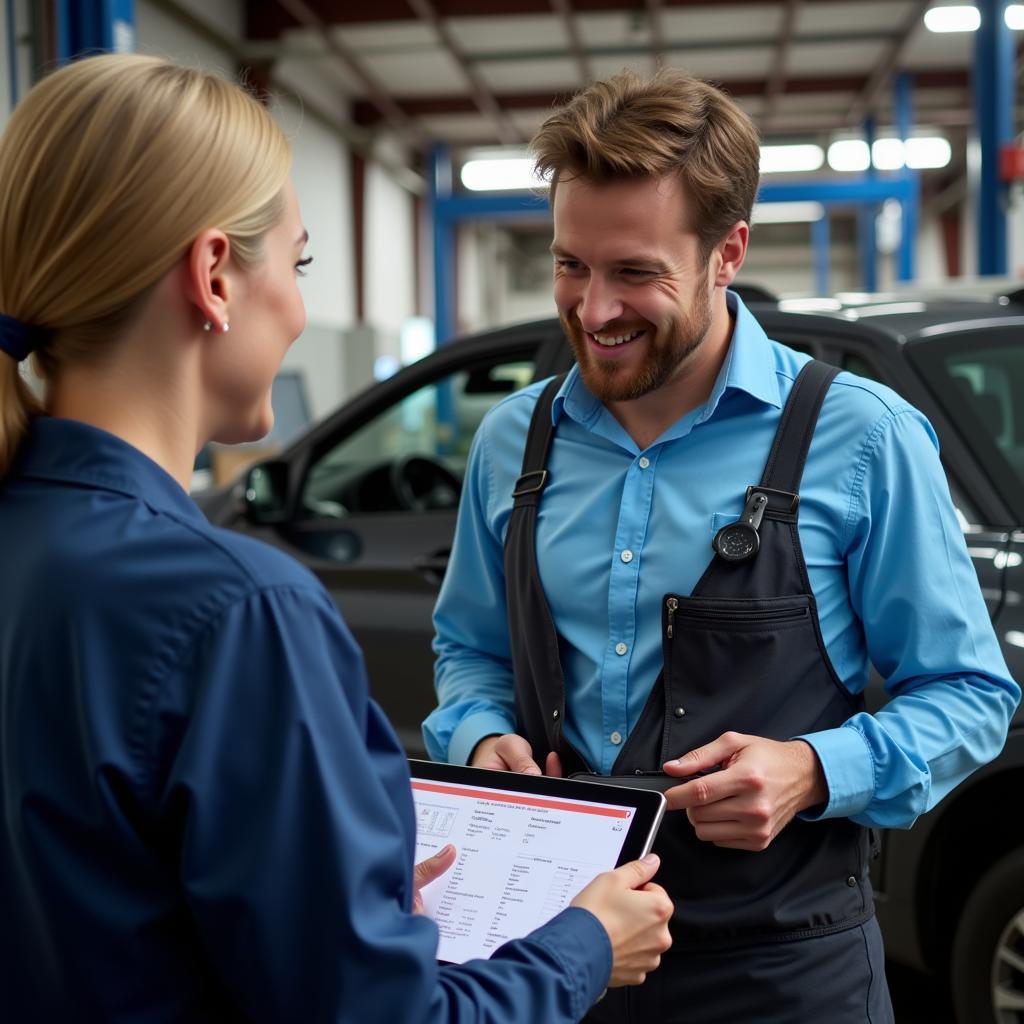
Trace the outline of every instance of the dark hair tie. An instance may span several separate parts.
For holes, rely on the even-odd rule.
[[[17,362],[21,362],[48,341],[52,333],[50,329],[27,324],[10,316],[0,314],[0,351],[5,352]]]

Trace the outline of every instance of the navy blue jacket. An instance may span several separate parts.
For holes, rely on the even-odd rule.
[[[610,971],[610,947],[604,930],[589,912],[571,908],[529,938],[508,944],[490,961],[438,968],[435,924],[410,913],[415,826],[406,760],[391,728],[368,694],[361,655],[320,583],[298,564],[268,545],[210,526],[182,489],[148,457],[109,434],[74,421],[39,418],[0,494],[0,1020],[23,1021],[186,1022],[224,1021],[371,1022],[499,1021],[503,1024],[576,1021],[600,993]]]

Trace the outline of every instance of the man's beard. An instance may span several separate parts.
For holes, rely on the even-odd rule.
[[[593,355],[589,342],[575,314],[560,313],[560,320],[573,349],[583,380],[589,391],[602,402],[632,401],[659,388],[669,381],[683,362],[700,347],[709,332],[712,321],[711,306],[707,291],[705,273],[695,290],[694,301],[688,313],[668,321],[655,330],[653,324],[647,327],[648,338],[643,342],[647,347],[647,355],[639,369],[628,369],[615,359],[602,359]]]

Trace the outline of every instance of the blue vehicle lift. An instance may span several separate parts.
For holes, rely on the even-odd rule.
[[[81,56],[102,51],[119,52],[131,52],[134,48],[135,33],[134,0],[55,0],[57,61],[62,64]]]
[[[1007,271],[1007,185],[999,179],[1000,147],[1013,141],[1015,85],[1015,58],[1012,34],[1005,21],[1006,0],[976,0],[981,16],[981,24],[975,39],[975,52],[972,79],[975,115],[981,154],[980,178],[977,184],[977,220],[978,274],[983,275],[1005,275]]]

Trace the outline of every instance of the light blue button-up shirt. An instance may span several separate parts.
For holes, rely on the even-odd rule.
[[[873,662],[893,699],[877,715],[856,714],[841,727],[807,735],[822,764],[831,795],[824,816],[848,816],[865,825],[906,827],[1000,749],[1020,693],[1001,655],[948,490],[932,427],[919,412],[882,385],[842,372],[824,401],[800,488],[799,533],[829,659],[851,693],[863,691]],[[535,545],[541,577],[559,636],[567,693],[566,736],[595,769],[607,774],[636,723],[661,666],[660,604],[666,592],[690,593],[712,558],[711,539],[719,527],[740,517],[746,486],[759,482],[786,399],[806,356],[770,340],[734,294],[727,296],[736,323],[729,351],[707,402],[684,415],[643,451],[572,369],[551,410],[557,428],[549,459],[550,475],[539,510]],[[435,613],[438,708],[423,724],[430,756],[464,763],[483,736],[516,731],[502,549],[529,423],[542,384],[535,384],[505,399],[484,419],[470,456],[453,551]]]

